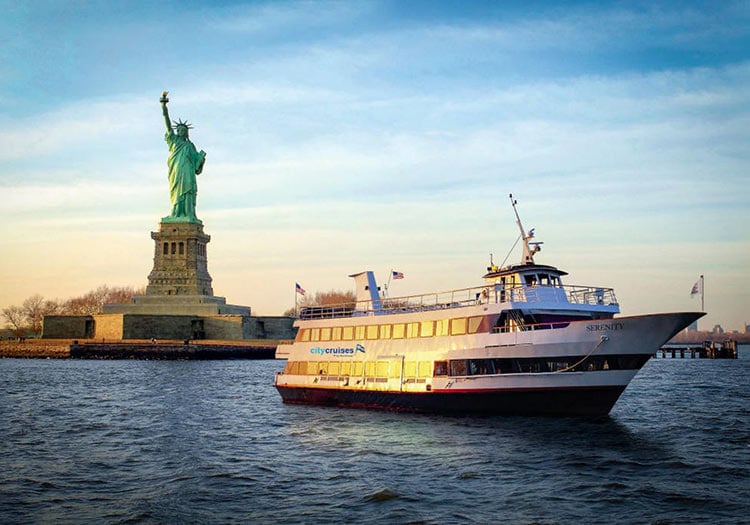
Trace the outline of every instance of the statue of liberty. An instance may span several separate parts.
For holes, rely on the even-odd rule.
[[[189,123],[181,120],[174,122],[170,120],[167,105],[169,101],[166,90],[160,100],[166,127],[165,140],[169,146],[168,169],[168,176],[170,188],[170,197],[172,208],[171,215],[162,219],[163,222],[192,222],[203,223],[196,216],[195,210],[196,204],[197,186],[196,175],[201,173],[205,162],[206,154],[202,149],[200,153],[189,139],[188,132],[192,127]]]

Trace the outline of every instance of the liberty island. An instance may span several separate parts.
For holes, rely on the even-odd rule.
[[[203,171],[206,159],[205,151],[197,149],[190,139],[189,131],[192,127],[186,120],[170,120],[168,91],[164,91],[159,101],[166,130],[164,136],[169,152],[167,159],[167,174],[171,212],[160,220],[158,231],[150,232],[154,243],[153,264],[145,294],[133,297],[130,303],[105,303],[102,314],[88,315],[63,315],[45,316],[43,326],[43,338],[72,338],[105,340],[201,340],[286,339],[294,337],[293,318],[282,316],[253,317],[249,306],[228,304],[225,298],[214,295],[211,276],[208,270],[208,244],[212,237],[205,233],[203,223],[196,215],[197,178]]]

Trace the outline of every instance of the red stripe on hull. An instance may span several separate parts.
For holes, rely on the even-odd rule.
[[[414,412],[460,414],[534,415],[549,416],[600,416],[608,414],[623,391],[625,386],[548,389],[523,389],[471,391],[437,391],[421,393],[381,392],[281,386],[276,385],[284,403],[359,408],[367,408]]]

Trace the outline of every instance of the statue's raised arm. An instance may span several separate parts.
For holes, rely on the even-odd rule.
[[[168,95],[168,91],[164,91],[160,100],[162,106],[162,110],[165,121],[166,128],[168,133],[172,133],[173,132],[172,128],[172,124],[169,115],[167,107],[167,103],[169,102]]]

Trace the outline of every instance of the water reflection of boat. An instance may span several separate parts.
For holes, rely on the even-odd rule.
[[[284,370],[275,376],[275,385],[285,403],[324,405],[432,412],[543,415],[606,415],[637,372],[666,341],[704,314],[697,312],[671,313],[616,317],[620,310],[613,289],[562,284],[565,271],[533,261],[541,243],[533,242],[533,230],[525,232],[512,196],[511,200],[523,243],[522,262],[505,267],[490,266],[480,286],[423,295],[394,298],[382,298],[372,271],[352,275],[356,283],[357,303],[303,309],[296,323],[299,332],[291,345],[279,350],[289,356]]]

